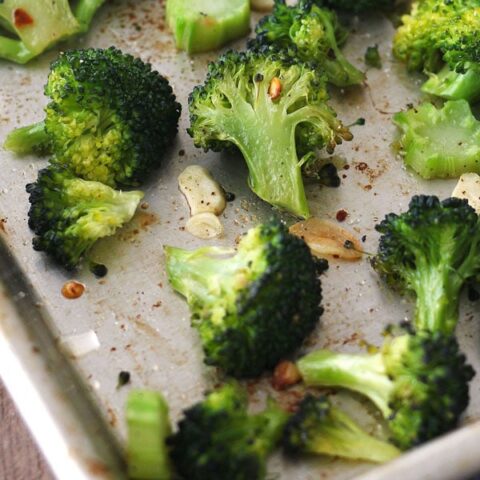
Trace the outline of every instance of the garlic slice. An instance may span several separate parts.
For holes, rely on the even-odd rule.
[[[209,212],[204,212],[193,216],[187,221],[185,228],[191,234],[202,239],[211,239],[219,237],[223,234],[223,227],[217,216]]]
[[[306,220],[295,224],[290,227],[290,232],[295,235],[303,239],[311,249],[312,254],[320,258],[325,258],[332,257],[350,261],[356,261],[362,258],[362,247],[360,242],[352,233],[345,229],[330,221],[316,218],[310,218]],[[346,243],[350,244],[351,248],[345,248]]]
[[[475,210],[477,214],[480,214],[480,176],[475,173],[466,173],[461,176],[455,188],[452,193],[452,197],[454,197],[462,199],[466,199],[471,207]]]

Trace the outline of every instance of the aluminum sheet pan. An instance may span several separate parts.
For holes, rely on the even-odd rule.
[[[192,248],[205,244],[183,230],[189,211],[177,185],[176,177],[189,164],[205,165],[227,190],[237,195],[222,216],[225,237],[212,243],[233,245],[238,235],[271,215],[272,211],[248,190],[243,159],[227,154],[204,153],[194,148],[185,130],[187,126],[186,99],[193,86],[203,81],[207,63],[215,54],[192,57],[177,52],[163,22],[163,3],[157,0],[129,1],[120,0],[109,3],[99,14],[90,35],[68,45],[105,47],[113,45],[149,61],[170,79],[184,108],[181,123],[181,132],[169,158],[144,187],[149,208],[138,212],[134,220],[114,237],[100,241],[91,252],[92,259],[108,266],[108,276],[100,281],[85,267],[73,277],[88,287],[80,300],[66,300],[60,293],[63,284],[72,277],[31,249],[32,235],[27,226],[28,199],[24,187],[47,162],[33,157],[19,158],[0,150],[0,209],[2,246],[0,276],[5,286],[0,297],[0,373],[59,479],[122,478],[121,446],[125,436],[124,405],[128,391],[133,388],[161,389],[170,403],[174,420],[217,381],[216,373],[204,367],[197,333],[190,328],[187,304],[169,288],[165,274],[162,246],[166,244]],[[395,132],[391,119],[393,113],[418,100],[419,80],[411,77],[391,57],[392,24],[382,16],[373,15],[352,21],[353,33],[346,48],[347,56],[361,67],[366,47],[378,43],[384,66],[382,70],[368,69],[367,87],[333,92],[333,104],[346,124],[364,116],[367,125],[355,128],[355,140],[337,149],[336,162],[347,162],[351,168],[342,171],[342,188],[332,189],[308,185],[308,195],[314,215],[334,220],[339,208],[349,212],[344,225],[366,238],[365,249],[375,251],[378,237],[373,227],[387,212],[405,210],[413,193],[433,193],[446,198],[452,191],[455,181],[422,181],[405,170],[389,148]],[[323,280],[325,313],[311,346],[363,352],[366,344],[381,345],[384,325],[410,317],[413,305],[387,290],[365,260],[354,264],[334,262]],[[371,480],[409,478],[442,480],[460,478],[480,469],[480,456],[474,454],[480,439],[480,376],[471,386],[472,401],[460,430],[379,469],[363,463],[321,459],[290,463],[277,456],[273,458],[269,470],[274,478],[303,480],[363,478]],[[25,67],[0,62],[0,140],[14,127],[41,119],[46,100],[42,93],[50,62],[57,55],[58,49]],[[480,371],[480,333],[478,307],[463,298],[458,334],[461,344],[475,368]],[[99,349],[76,361],[65,357],[57,347],[59,337],[95,330],[101,344]],[[382,422],[371,408],[358,398],[339,393],[335,398],[372,432],[383,434]],[[254,402],[261,402],[271,390],[267,377],[250,384]],[[131,385],[117,390],[117,375],[122,369],[132,372]],[[287,393],[280,400],[289,402]]]

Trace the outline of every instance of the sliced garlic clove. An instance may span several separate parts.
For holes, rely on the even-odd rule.
[[[209,212],[204,212],[193,216],[186,222],[186,230],[191,234],[202,239],[211,239],[219,237],[223,234],[223,226],[217,216]]]
[[[327,220],[323,220],[316,218],[309,218],[308,220],[296,223],[290,227],[290,232],[295,235],[303,239],[311,249],[312,254],[320,258],[333,257],[351,261],[355,261],[362,258],[362,249],[360,241],[350,232],[334,223]],[[346,248],[345,245],[350,245],[350,248]]]
[[[226,206],[226,201],[224,191],[211,175],[209,171],[203,167],[196,165],[190,165],[178,176],[178,182],[180,190],[185,196],[190,207],[191,215],[195,215],[205,212],[209,212],[219,216],[223,212]]]
[[[452,193],[452,197],[454,197],[462,199],[466,199],[471,207],[475,210],[477,214],[480,214],[480,176],[475,173],[466,173],[461,176],[453,192]]]

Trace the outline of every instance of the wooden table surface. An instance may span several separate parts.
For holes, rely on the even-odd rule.
[[[53,476],[38,450],[22,420],[16,410],[6,391],[0,381],[0,480],[53,480]]]

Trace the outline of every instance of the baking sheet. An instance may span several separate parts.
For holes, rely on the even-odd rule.
[[[184,108],[178,140],[161,169],[144,186],[148,210],[140,209],[134,220],[114,237],[100,241],[91,252],[90,259],[106,265],[110,273],[103,279],[96,279],[86,266],[75,275],[67,274],[31,248],[31,234],[27,226],[28,199],[24,188],[47,162],[33,157],[18,158],[0,149],[1,174],[0,179],[0,232],[9,250],[30,283],[48,320],[47,327],[53,339],[94,329],[100,341],[100,349],[78,360],[65,359],[65,372],[58,363],[41,382],[33,376],[41,361],[48,366],[51,343],[38,341],[38,333],[10,327],[23,321],[18,311],[6,311],[11,292],[6,292],[0,329],[12,367],[0,367],[8,386],[60,479],[78,477],[61,473],[79,465],[79,478],[121,478],[119,452],[97,451],[88,430],[60,428],[68,419],[77,424],[95,422],[105,442],[112,433],[121,443],[125,436],[124,405],[130,388],[149,388],[161,390],[171,405],[172,419],[177,420],[182,410],[202,398],[203,391],[214,385],[218,378],[213,370],[205,368],[197,334],[190,326],[187,304],[169,288],[165,274],[162,247],[166,244],[191,248],[207,243],[233,246],[237,236],[273,214],[271,208],[255,197],[247,187],[244,160],[231,154],[206,153],[195,149],[185,130],[188,124],[186,99],[193,86],[203,81],[207,62],[218,54],[199,55],[192,58],[177,52],[163,22],[163,2],[156,0],[130,1],[112,1],[99,14],[90,35],[68,45],[106,47],[112,44],[149,62],[170,79]],[[378,43],[383,62],[383,70],[367,70],[367,87],[333,92],[333,104],[346,125],[364,116],[367,125],[354,128],[355,140],[338,148],[334,159],[339,165],[346,161],[350,167],[341,171],[342,187],[334,190],[309,183],[307,190],[313,215],[334,220],[339,208],[349,212],[344,226],[366,237],[365,250],[375,252],[378,238],[373,227],[386,213],[405,210],[412,195],[422,193],[449,196],[455,181],[422,181],[406,170],[389,148],[395,132],[390,119],[393,113],[418,100],[419,79],[412,78],[391,57],[392,23],[378,14],[352,20],[353,33],[344,52],[361,68],[366,47]],[[351,264],[332,261],[323,282],[325,312],[309,348],[325,347],[346,351],[364,351],[366,345],[381,345],[384,325],[411,317],[412,304],[387,290],[365,260]],[[237,197],[221,217],[226,231],[223,239],[207,242],[191,237],[183,228],[190,213],[175,178],[188,164],[200,164],[210,169],[216,179]],[[42,93],[50,62],[58,53],[58,48],[26,67],[0,62],[0,140],[13,128],[41,119],[46,100]],[[372,469],[372,465],[321,458],[292,464],[277,456],[272,459],[269,471],[275,479],[354,479]],[[466,431],[460,446],[454,436],[440,443],[441,455],[435,454],[435,477],[430,477],[429,465],[422,461],[410,478],[453,478],[480,469],[480,459],[460,459],[456,470],[438,469],[440,460],[453,466],[453,454],[461,455],[480,440],[478,428]],[[61,455],[53,455],[47,429],[34,423],[36,416],[16,382],[11,368],[32,385],[46,416],[65,411],[55,422],[71,462],[60,471]],[[458,335],[461,344],[473,366],[480,372],[478,306],[463,299]],[[357,397],[340,394],[334,398],[371,432],[382,435],[381,421],[370,406]],[[79,372],[78,397],[87,404],[91,395],[96,402],[89,414],[76,411],[68,394],[59,399],[51,393],[61,384],[60,377],[73,375],[70,365]],[[376,478],[400,478],[417,460],[406,457],[373,473]],[[60,294],[63,283],[73,278],[88,286],[84,295],[78,300],[67,300]],[[463,422],[470,425],[480,417],[479,377],[471,385],[472,401]],[[251,383],[252,403],[258,405],[271,390],[267,377]],[[120,370],[131,371],[131,385],[117,390],[117,380]],[[87,454],[75,455],[66,447],[72,443]],[[93,456],[103,468],[92,468],[85,461]],[[95,413],[98,406],[107,427],[103,428]],[[37,355],[28,355],[24,345],[35,346]],[[290,402],[289,393],[281,394],[281,402]],[[282,216],[288,223],[295,221],[290,216]]]

